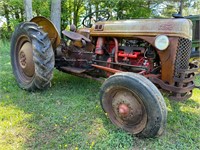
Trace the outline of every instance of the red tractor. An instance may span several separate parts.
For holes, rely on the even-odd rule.
[[[43,17],[35,17],[29,22],[22,23],[17,26],[12,36],[11,45],[11,59],[13,71],[18,84],[23,89],[30,91],[44,89],[50,86],[54,67],[59,70],[68,73],[82,77],[86,77],[96,79],[107,78],[101,87],[100,92],[100,102],[103,109],[107,114],[111,121],[117,126],[133,134],[143,137],[153,137],[162,134],[166,126],[167,114],[166,104],[162,95],[157,87],[169,92],[172,98],[180,101],[187,99],[192,95],[192,91],[195,86],[193,80],[197,66],[189,63],[190,53],[191,53],[192,25],[191,21],[182,18],[166,19],[142,19],[115,21],[108,21],[110,14],[106,11],[97,11],[86,16],[83,21],[85,28],[77,29],[72,24],[69,31],[62,31],[65,38],[61,39],[55,27],[51,21]],[[95,17],[97,12],[98,18]]]

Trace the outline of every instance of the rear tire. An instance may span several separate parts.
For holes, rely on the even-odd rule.
[[[103,84],[100,91],[100,98],[102,107],[107,114],[111,121],[113,123],[117,126],[127,131],[140,137],[154,137],[162,134],[164,130],[166,125],[167,115],[167,110],[165,102],[163,97],[160,92],[153,83],[146,78],[138,74],[124,72],[122,73],[118,73],[108,78]]]
[[[15,30],[12,36],[11,43],[11,61],[13,72],[17,81],[18,85],[23,89],[25,89],[31,91],[38,89],[44,89],[50,86],[50,82],[53,76],[53,70],[55,62],[54,57],[54,53],[51,44],[51,42],[48,37],[47,33],[43,32],[43,31],[37,24],[30,22],[26,22],[18,25]]]

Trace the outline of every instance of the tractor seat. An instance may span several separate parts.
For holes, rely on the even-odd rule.
[[[86,42],[90,42],[92,41],[88,38],[84,36],[83,35],[76,32],[69,31],[63,30],[62,32],[65,36],[74,41],[80,41],[85,40]]]

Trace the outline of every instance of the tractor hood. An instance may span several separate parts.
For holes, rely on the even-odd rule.
[[[170,36],[182,37],[190,39],[192,39],[192,23],[191,21],[187,19],[182,18],[180,19],[136,19],[132,20],[112,21],[98,22],[91,28],[90,33],[91,36],[106,36],[123,37],[144,36],[155,36],[160,34],[164,34]]]

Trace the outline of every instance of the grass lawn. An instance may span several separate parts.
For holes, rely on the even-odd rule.
[[[195,150],[200,149],[200,90],[195,89],[192,97],[185,102],[181,103],[170,101],[166,96],[165,98],[166,104],[167,102],[168,114],[167,127],[165,133],[161,137],[152,139],[139,139],[122,130],[115,127],[109,120],[101,109],[99,101],[99,89],[101,85],[99,82],[93,80],[80,78],[67,74],[55,70],[51,88],[44,91],[38,91],[33,93],[23,90],[18,87],[13,75],[12,72],[9,53],[9,42],[2,42],[0,39],[0,149],[4,150],[25,149],[67,149],[78,150],[86,149],[124,150],[137,150],[141,149],[148,150],[160,150],[170,150],[174,149],[181,150]]]

